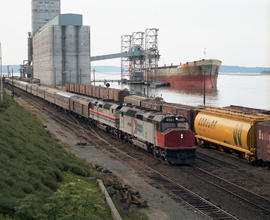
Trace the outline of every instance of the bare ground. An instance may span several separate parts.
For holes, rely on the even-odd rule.
[[[87,144],[85,147],[77,144],[85,141],[59,124],[49,117],[45,110],[41,112],[30,105],[20,98],[17,98],[17,102],[34,115],[46,128],[50,132],[55,136],[55,138],[65,145],[67,150],[90,163],[93,163],[103,167],[113,172],[113,174],[117,176],[126,184],[130,186],[141,194],[142,198],[148,202],[148,208],[142,210],[148,215],[149,219],[154,220],[158,219],[161,220],[176,219],[174,220],[183,219],[206,219],[198,213],[184,205],[171,199],[167,194],[158,189],[153,187],[146,182],[143,177],[137,175],[135,171],[125,163],[112,158],[106,154],[98,147]]]

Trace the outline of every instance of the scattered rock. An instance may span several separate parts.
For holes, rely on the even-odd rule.
[[[114,175],[113,175],[111,171],[104,168],[95,164],[91,163],[90,166],[97,171],[103,173],[107,174],[103,180],[104,184],[109,188],[109,187],[113,189],[114,190],[110,190],[111,194],[116,196],[121,202],[124,208],[125,209],[129,209],[131,205],[134,205],[140,208],[144,208],[148,206],[146,201],[142,199],[139,192],[138,191],[134,191],[131,187],[127,185],[122,183],[119,179],[119,178]]]
[[[110,170],[104,169],[101,171],[104,173],[112,173]]]
[[[86,146],[88,144],[85,142],[78,142],[77,145],[80,146]]]

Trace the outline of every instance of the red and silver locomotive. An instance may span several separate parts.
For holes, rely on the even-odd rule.
[[[189,128],[188,120],[182,116],[177,116],[169,114],[165,114],[160,112],[148,111],[130,107],[122,107],[120,111],[120,127],[119,129],[122,135],[122,138],[129,139],[133,143],[141,147],[157,156],[162,158],[173,164],[189,164],[195,161],[195,149],[194,136],[193,132]]]

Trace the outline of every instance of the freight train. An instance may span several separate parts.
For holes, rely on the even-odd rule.
[[[167,161],[172,164],[192,164],[195,159],[196,151],[194,134],[189,128],[189,124],[186,118],[181,115],[172,115],[172,114],[140,109],[129,106],[122,105],[118,103],[108,102],[100,99],[88,97],[55,89],[16,80],[12,81],[6,77],[5,82],[14,86],[24,91],[47,101],[65,110],[75,113],[81,117],[85,118],[118,137],[136,145]],[[114,97],[119,99],[119,93],[115,92]],[[86,90],[80,90],[78,87],[78,91],[86,92]]]
[[[175,115],[182,115],[188,120],[191,129],[195,134],[195,138],[198,145],[206,146],[210,145],[225,151],[236,152],[241,158],[245,158],[252,164],[257,163],[268,166],[270,169],[270,111],[263,110],[238,106],[229,106],[221,108],[204,106],[200,107],[195,107],[186,105],[169,103],[154,100],[146,97],[138,96],[130,96],[122,90],[113,90],[118,92],[122,95],[115,96],[121,98],[121,102],[127,105],[134,106],[141,109],[150,109],[157,112],[169,113]],[[111,89],[100,87],[87,86],[88,90],[95,91],[95,93],[91,92],[91,96],[95,96],[101,98],[100,94],[112,94]],[[73,90],[74,86],[67,85],[66,88],[71,92],[79,92]],[[119,101],[120,99],[113,99],[111,95],[106,97],[115,101]],[[96,91],[103,90],[108,91],[107,93]],[[82,94],[89,95],[89,94],[82,93]]]

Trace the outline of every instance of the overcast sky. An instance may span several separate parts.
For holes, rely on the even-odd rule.
[[[219,59],[226,65],[255,66],[270,66],[270,0],[132,0],[61,0],[61,13],[79,13],[84,15],[84,25],[91,25],[91,33],[92,55],[99,55],[120,52],[121,35],[144,30],[151,27],[159,28],[159,48],[161,56],[160,65],[190,61],[203,58],[203,51],[206,47],[206,57]],[[1,0],[0,15],[0,41],[2,42],[3,64],[21,64],[23,59],[27,59],[27,32],[31,31],[31,0]],[[120,59],[100,62],[93,65],[120,65]]]

